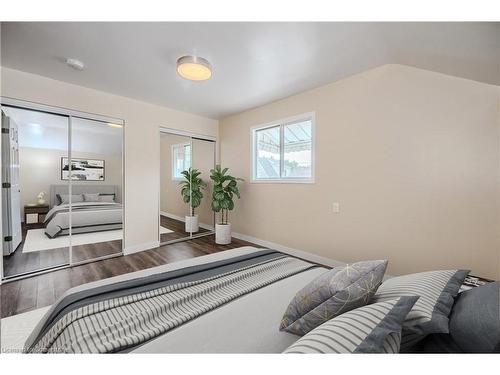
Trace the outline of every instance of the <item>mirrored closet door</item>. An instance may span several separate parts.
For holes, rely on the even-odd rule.
[[[71,116],[71,169],[66,159],[62,159],[62,181],[70,180],[72,204],[71,217],[71,263],[76,264],[92,260],[101,259],[122,253],[123,224],[122,189],[122,153],[123,131],[122,125]]]
[[[215,231],[214,214],[211,208],[212,188],[212,181],[210,178],[210,170],[214,168],[215,164],[215,142],[198,138],[192,138],[192,158],[193,169],[199,173],[198,177],[201,187],[199,191],[201,198],[193,200],[193,206],[196,205],[196,207],[193,211],[196,216],[196,220],[198,223],[197,232],[193,231],[193,235],[201,235]]]
[[[66,212],[61,212],[57,223],[47,226],[46,224],[54,213],[50,195],[51,186],[55,184],[59,186],[58,194],[69,202],[69,185],[67,181],[60,181],[60,159],[69,157],[69,117],[13,107],[2,106],[2,216],[3,274],[4,278],[20,276],[43,270],[55,268],[69,264],[70,236],[58,236],[59,227],[64,219],[69,220],[69,206],[64,207]]]
[[[214,216],[210,206],[211,196],[210,170],[215,166],[215,141],[198,138],[165,130],[161,130],[160,135],[160,198],[159,237],[161,245],[212,234],[214,229]]]
[[[38,109],[2,104],[2,226],[3,278],[6,280],[29,276],[41,272],[106,258],[122,254],[123,224],[123,149],[123,121],[100,121],[78,115],[59,113]]]
[[[190,179],[191,176],[189,172],[192,160],[192,151],[191,138],[186,136],[160,132],[160,224],[159,229],[160,243],[166,243],[191,237],[191,229],[189,223],[186,223],[186,218],[189,214],[190,210],[190,194],[185,189],[189,189]]]

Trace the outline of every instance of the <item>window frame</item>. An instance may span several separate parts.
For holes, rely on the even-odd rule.
[[[250,130],[250,142],[251,146],[250,150],[251,170],[251,183],[301,183],[310,184],[315,183],[315,111],[302,114],[282,119],[268,123],[252,126]],[[284,130],[286,125],[296,123],[303,121],[311,121],[311,176],[306,178],[292,177],[266,178],[257,178],[257,148],[256,135],[258,131],[280,126],[280,176],[283,172],[284,168],[284,155],[285,151],[284,138]]]
[[[185,179],[182,175],[178,177],[176,175],[175,177],[176,165],[176,148],[180,148],[181,146],[184,148],[189,145],[190,149],[191,158],[192,160],[192,154],[191,149],[192,145],[190,140],[189,142],[185,142],[173,144],[171,146],[171,177],[172,181],[181,181]],[[190,159],[191,163],[192,165],[192,161]]]

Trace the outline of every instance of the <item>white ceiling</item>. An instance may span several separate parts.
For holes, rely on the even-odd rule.
[[[2,23],[1,38],[1,65],[8,67],[213,118],[219,118],[257,106],[388,63],[399,63],[497,85],[500,84],[500,23],[19,23]],[[207,58],[213,65],[213,78],[204,82],[189,82],[176,75],[175,65],[177,58],[186,54],[193,54]],[[62,63],[66,57],[81,59],[86,65],[86,69],[79,73]]]

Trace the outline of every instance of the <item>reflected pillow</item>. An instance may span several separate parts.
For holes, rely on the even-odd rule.
[[[57,196],[60,205],[63,204],[69,204],[69,194],[57,194]],[[71,196],[71,200],[73,204],[74,203],[83,202],[84,200],[83,195],[81,194],[75,194]]]
[[[88,194],[90,193],[85,193],[83,194],[85,202],[98,202],[99,200],[99,193],[94,193]]]
[[[367,261],[336,267],[316,278],[297,293],[288,306],[280,325],[280,329],[294,334],[303,335],[330,319],[346,312],[367,304],[375,293],[383,278],[387,265],[387,260],[376,260],[374,261]]]
[[[100,194],[99,197],[99,201],[101,202],[114,203],[115,201],[115,194]]]
[[[407,315],[419,297],[400,297],[392,300],[364,306],[347,312],[324,323],[307,334],[286,349],[284,353],[304,354],[309,353],[388,353],[393,354],[399,352],[402,325]]]

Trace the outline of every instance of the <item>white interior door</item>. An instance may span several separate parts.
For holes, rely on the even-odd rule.
[[[18,127],[16,123],[10,119],[9,124],[10,148],[10,158],[11,162],[10,166],[11,188],[10,200],[12,231],[12,250],[16,249],[22,241],[21,220],[21,205],[19,175],[19,155],[18,132]]]

